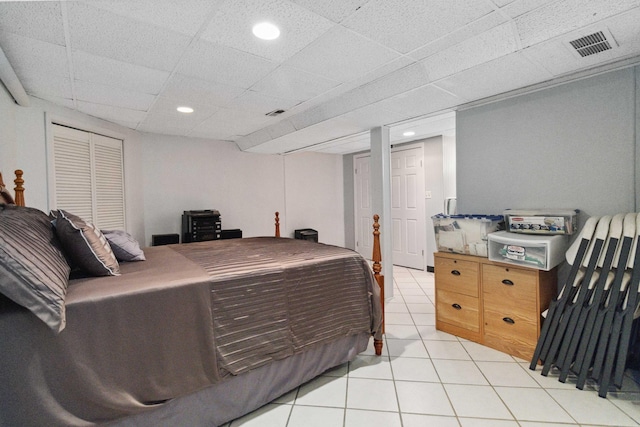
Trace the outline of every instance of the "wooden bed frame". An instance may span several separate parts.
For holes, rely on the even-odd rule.
[[[382,269],[381,262],[380,232],[379,215],[375,214],[373,217],[373,235],[374,237],[373,242],[372,263],[373,261],[372,269],[374,273],[374,277],[380,289],[380,299],[382,310],[382,333],[384,334],[384,284],[384,275],[380,273]],[[380,356],[382,354],[383,344],[383,339],[374,339],[374,346],[376,355]],[[280,237],[279,211],[275,211],[275,237],[279,238]]]
[[[382,331],[384,335],[384,275],[380,273],[382,269],[381,262],[380,233],[379,215],[375,214],[373,217],[373,238],[372,268],[374,273],[374,277],[380,288],[380,299],[383,319],[382,324]],[[23,171],[19,169],[14,171],[16,177],[14,180],[15,186],[14,190],[15,194],[14,200],[17,206],[25,206],[24,191],[24,186]],[[376,355],[381,356],[383,347],[383,339],[374,339],[374,346]],[[280,233],[279,212],[275,212],[275,237],[280,237]],[[0,172],[0,189],[6,188]]]
[[[22,178],[23,174],[22,170],[19,169],[15,171],[16,178],[13,180],[16,186],[14,189],[15,194],[14,199],[16,205],[21,206],[25,206],[24,193],[24,186],[23,188],[24,181]],[[3,180],[1,172],[0,174],[0,190],[7,188]]]

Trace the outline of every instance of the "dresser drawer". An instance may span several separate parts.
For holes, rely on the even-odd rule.
[[[436,292],[436,316],[438,321],[454,325],[471,331],[478,332],[480,324],[479,313],[479,299],[474,297],[454,292],[450,292],[438,289]]]
[[[436,257],[435,260],[435,278],[437,288],[451,292],[455,292],[474,297],[479,297],[479,263],[470,261]]]
[[[537,305],[536,296],[538,292],[537,275],[537,271],[491,265],[483,265],[482,282],[484,296],[485,300],[500,302],[505,305],[516,305],[520,307],[525,307],[532,312],[536,310]]]
[[[527,309],[512,303],[506,304],[497,300],[490,300],[484,299],[483,319],[484,323],[484,337],[485,343],[493,347],[521,357],[530,356],[535,348],[538,339],[539,331],[539,315],[533,310]]]

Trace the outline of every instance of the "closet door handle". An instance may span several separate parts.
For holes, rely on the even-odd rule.
[[[515,322],[512,318],[508,317],[504,317],[502,320],[507,323],[511,324],[515,324]]]
[[[453,306],[452,307],[457,310],[461,310],[462,308],[459,304],[455,303],[451,305]]]
[[[461,275],[460,271],[456,270],[452,270],[451,273],[452,274],[456,276],[460,276]]]
[[[514,282],[508,279],[504,279],[503,281],[502,279],[502,283],[506,285],[513,286],[514,284]]]

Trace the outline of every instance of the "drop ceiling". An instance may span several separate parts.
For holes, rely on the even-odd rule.
[[[391,127],[392,142],[405,142],[402,131],[415,130],[414,139],[454,132],[456,109],[516,91],[525,91],[607,69],[640,63],[640,0],[597,1],[593,0],[90,0],[86,1],[0,1],[0,47],[27,94],[137,131],[235,142],[242,150],[264,153],[285,153],[308,150],[339,154],[368,149],[368,129],[385,124]],[[600,32],[610,38],[611,48],[583,57],[575,52],[570,42]],[[270,42],[253,37],[252,25],[265,20],[278,26],[282,36]],[[176,108],[185,104],[196,110],[190,114],[177,113]],[[285,110],[281,114],[267,115],[274,110]]]

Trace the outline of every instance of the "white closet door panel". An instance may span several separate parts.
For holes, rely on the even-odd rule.
[[[88,133],[57,126],[60,130],[54,134],[54,174],[56,183],[55,190],[55,205],[57,209],[62,209],[93,222],[92,191],[91,148]]]

